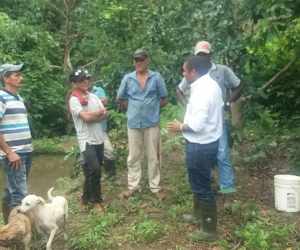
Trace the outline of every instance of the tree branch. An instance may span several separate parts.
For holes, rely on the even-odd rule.
[[[71,5],[71,10],[73,8],[76,2],[76,0],[74,0],[72,4]]]
[[[78,32],[79,33],[74,34],[69,36],[69,41],[68,42],[69,44],[75,39],[79,37],[83,29],[82,27]]]
[[[287,71],[297,62],[300,57],[300,51],[299,51],[286,66],[282,69],[276,74],[266,83],[259,89],[262,91],[263,91],[267,88],[275,81]]]
[[[99,53],[98,57],[94,60],[83,66],[80,68],[84,68],[90,65],[95,64],[98,62],[101,56],[104,49],[105,48],[102,48]]]
[[[69,10],[69,6],[65,0],[63,0],[64,3],[66,8]]]
[[[50,65],[49,67],[53,69],[61,69],[63,67],[56,65]]]
[[[61,11],[63,10],[61,10],[57,7],[54,5],[50,3],[48,4],[63,15],[62,16],[66,19],[67,19],[67,17],[64,12]]]

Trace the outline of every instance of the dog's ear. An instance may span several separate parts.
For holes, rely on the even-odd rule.
[[[41,205],[45,204],[45,200],[41,197],[38,197],[36,201],[37,204],[41,204]]]

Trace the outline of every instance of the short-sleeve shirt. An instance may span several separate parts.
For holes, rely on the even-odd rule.
[[[93,112],[104,106],[100,100],[95,94],[89,93],[87,98],[88,104],[82,107],[82,105],[77,97],[73,96],[69,99],[70,109],[74,123],[75,129],[76,129],[79,146],[81,152],[84,152],[86,147],[86,143],[93,145],[101,145],[104,141],[104,137],[100,121],[91,122],[87,122],[82,119],[79,114],[83,109],[88,112]]]
[[[103,88],[95,86],[93,86],[93,92],[98,98],[103,97],[106,99],[107,99],[106,94]],[[107,119],[103,120],[101,122],[102,129],[105,134],[107,131]]]
[[[162,77],[159,73],[154,71],[148,70],[148,77],[146,81],[144,89],[142,89],[136,75],[136,71],[130,73],[124,76],[118,91],[117,96],[120,99],[128,99],[128,104],[127,115],[128,119],[127,124],[129,128],[133,128],[140,129],[157,126],[159,122],[160,106],[160,98],[168,97],[168,93],[164,81]]]
[[[229,88],[234,88],[238,87],[241,81],[240,80],[234,73],[230,68],[224,65],[216,64],[212,62],[212,67],[209,72],[210,77],[217,82],[220,88],[221,88],[223,101],[225,104],[226,100],[226,89]],[[187,82],[185,78],[183,78],[183,79],[179,85],[179,89],[183,92],[190,88],[190,86]],[[224,120],[226,119],[226,115],[224,110],[222,114]]]
[[[30,130],[28,122],[27,113],[22,97],[18,95],[15,96],[4,91],[0,89],[0,131],[4,139],[13,152],[20,154],[23,153],[28,153],[33,151],[32,139]],[[0,148],[0,158],[6,157],[6,154]]]

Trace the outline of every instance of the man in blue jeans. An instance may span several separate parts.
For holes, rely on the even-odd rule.
[[[201,219],[201,230],[195,232],[188,235],[189,241],[213,241],[218,238],[217,231],[217,208],[214,193],[211,186],[210,179],[211,170],[213,166],[213,161],[217,155],[219,144],[219,139],[222,134],[222,107],[223,103],[221,90],[216,82],[207,74],[210,68],[210,61],[205,57],[199,56],[195,56],[186,60],[184,64],[184,75],[188,84],[191,85],[192,91],[186,111],[183,123],[177,121],[166,124],[169,132],[182,132],[186,142],[185,148],[186,156],[186,162],[190,184],[194,193],[199,203],[199,212]]]
[[[28,193],[27,183],[32,160],[32,154],[33,148],[31,135],[27,117],[27,112],[22,98],[17,93],[18,89],[22,86],[23,80],[21,73],[26,67],[22,64],[19,65],[5,64],[0,66],[0,77],[3,87],[0,91],[0,154],[1,164],[6,175],[7,183],[4,192],[4,196],[2,200],[2,211],[5,224],[7,224],[10,211],[16,206],[20,205],[22,200]]]
[[[221,89],[222,93],[222,99],[225,105],[222,113],[223,119],[223,132],[219,142],[218,154],[217,156],[219,175],[220,189],[230,189],[234,188],[233,177],[233,170],[230,159],[229,155],[228,144],[227,132],[226,115],[226,111],[230,106],[231,103],[234,102],[241,96],[244,86],[240,79],[235,75],[231,69],[224,65],[216,64],[214,62],[210,62],[210,68],[209,73],[212,79],[216,81]],[[205,41],[201,41],[196,44],[195,50],[195,55],[203,56],[210,60],[212,55],[211,45]],[[182,104],[186,109],[187,101],[185,97],[184,92],[190,88],[185,78],[184,77],[177,89],[177,96]],[[199,218],[197,211],[197,201],[198,200],[194,199],[194,215],[184,215],[184,221],[191,222]],[[230,209],[231,205],[231,195],[225,195],[224,209]],[[228,99],[226,101],[226,89],[228,88],[233,89]]]

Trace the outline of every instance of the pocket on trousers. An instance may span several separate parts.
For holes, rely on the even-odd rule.
[[[1,160],[1,164],[3,168],[4,172],[6,172],[10,170],[10,166],[8,165],[9,163],[7,158],[5,158]]]

